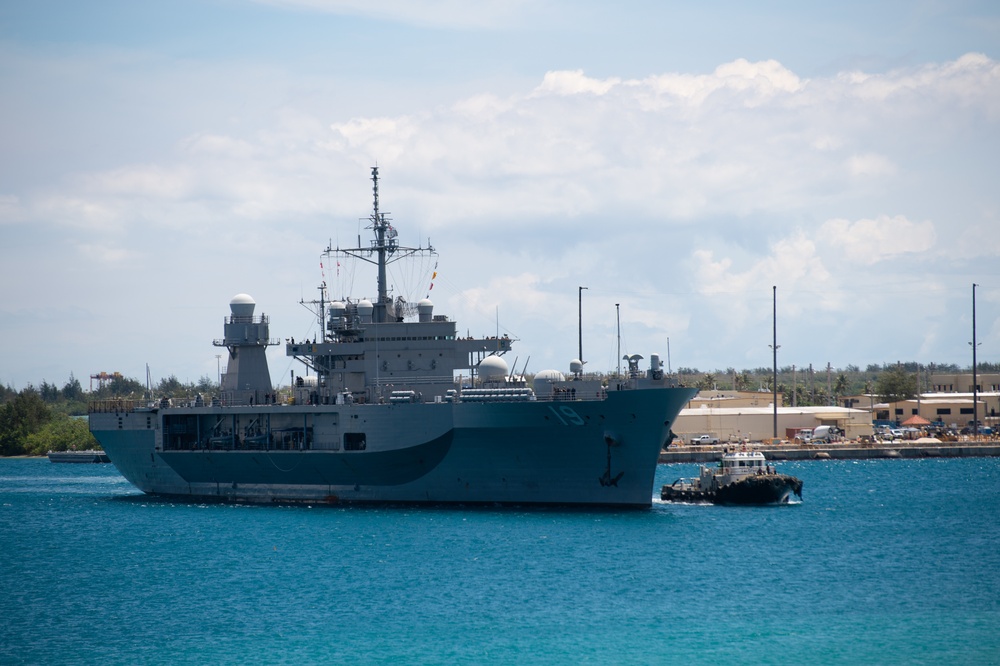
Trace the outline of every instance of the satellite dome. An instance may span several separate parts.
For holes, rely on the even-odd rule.
[[[565,381],[565,376],[560,371],[552,369],[547,369],[536,373],[534,379],[537,381],[558,382]]]
[[[482,360],[479,365],[479,375],[481,380],[495,380],[505,378],[508,374],[509,369],[507,364],[503,359],[496,355],[492,355]]]
[[[371,322],[374,307],[371,301],[366,299],[364,299],[357,303],[357,313],[362,322]]]
[[[249,295],[241,292],[232,298],[230,304],[232,316],[252,316],[255,308],[255,300]]]
[[[342,316],[346,310],[346,306],[343,302],[339,301],[335,301],[330,304],[330,312],[334,314],[334,316]]]
[[[570,372],[574,374],[579,374],[582,372],[584,363],[578,359],[572,359],[570,362]]]

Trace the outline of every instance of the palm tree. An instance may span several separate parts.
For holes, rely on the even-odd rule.
[[[847,393],[849,386],[849,380],[845,373],[840,373],[837,377],[834,387],[834,395],[839,398]]]
[[[736,375],[736,390],[744,391],[749,389],[752,383],[752,378],[749,372],[745,370],[744,371]]]
[[[714,374],[710,373],[706,373],[701,380],[697,385],[700,390],[710,390],[714,388],[716,383],[716,378]]]

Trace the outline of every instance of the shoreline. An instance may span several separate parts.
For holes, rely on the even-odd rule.
[[[827,459],[880,459],[962,457],[1000,457],[1000,441],[993,440],[985,442],[961,442],[951,443],[903,442],[863,446],[852,443],[817,446],[786,445],[772,446],[752,446],[754,450],[761,451],[769,461]],[[661,452],[658,463],[703,463],[720,461],[724,447],[673,446],[667,451]]]

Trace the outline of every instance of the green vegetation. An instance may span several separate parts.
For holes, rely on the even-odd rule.
[[[0,406],[0,455],[43,455],[48,451],[83,450],[100,447],[89,431],[86,418],[72,417],[54,408],[45,402],[37,390],[30,388],[22,391]]]
[[[783,395],[783,405],[814,406],[836,405],[841,397],[874,394],[879,401],[902,400],[931,389],[929,382],[931,374],[948,373],[970,373],[972,368],[962,368],[954,364],[922,364],[908,362],[887,364],[870,364],[864,370],[853,364],[843,368],[778,367],[777,390]],[[681,367],[677,371],[681,384],[705,390],[716,389],[726,391],[734,390],[771,392],[774,375],[773,368],[767,367],[739,370],[732,368],[704,372],[694,368]],[[979,372],[986,373],[1000,372],[1000,363],[979,363]]]
[[[880,374],[875,384],[875,391],[881,401],[886,402],[896,402],[913,398],[918,392],[916,376],[911,373],[907,372],[900,366],[895,366]]]
[[[149,392],[143,384],[133,379],[118,377],[105,382],[94,392],[85,391],[78,380],[72,375],[62,388],[43,380],[37,388],[30,385],[18,392],[9,386],[0,386],[0,456],[29,455],[44,455],[49,451],[100,449],[99,445],[90,433],[86,417],[89,401],[112,398],[141,399],[149,397]],[[161,381],[152,392],[158,397],[184,397],[200,393],[210,395],[218,391],[218,385],[205,376],[196,384],[183,384],[172,376]]]

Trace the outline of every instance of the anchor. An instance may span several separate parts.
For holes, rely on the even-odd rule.
[[[619,480],[624,476],[624,471],[618,473],[616,476],[612,477],[611,466],[611,450],[612,446],[617,446],[621,444],[614,435],[610,433],[605,433],[604,439],[607,446],[607,466],[603,475],[599,478],[599,482],[602,487],[608,487],[613,486],[617,487]]]

